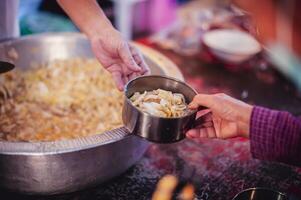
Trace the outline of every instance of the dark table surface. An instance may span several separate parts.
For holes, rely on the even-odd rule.
[[[138,163],[123,174],[116,178],[99,186],[74,193],[49,197],[26,196],[0,191],[0,199],[49,199],[71,200],[102,199],[106,200],[113,199],[150,199],[158,180],[165,174],[176,174],[181,180],[190,177],[196,187],[196,199],[203,200],[211,199],[218,200],[230,199],[237,193],[246,188],[258,186],[271,188],[289,193],[295,193],[298,197],[301,193],[301,168],[294,167],[278,163],[256,160],[251,157],[248,139],[239,139],[223,140],[204,139],[197,141],[187,139],[175,144],[164,145],[152,144],[144,156]],[[223,92],[250,103],[277,109],[289,111],[297,115],[301,115],[301,98],[289,81],[288,81],[272,68],[265,64],[249,63],[249,67],[236,68],[216,62],[209,62],[201,56],[184,57],[172,52],[155,47],[174,61],[181,69],[187,82],[201,92],[210,93]]]

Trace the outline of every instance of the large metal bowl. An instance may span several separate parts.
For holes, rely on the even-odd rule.
[[[138,160],[142,157],[149,144],[144,140],[129,134],[124,127],[121,128],[100,134],[72,140],[52,142],[37,142],[33,143],[17,142],[0,142],[0,187],[17,192],[32,194],[54,194],[70,192],[78,190],[101,183],[107,180],[119,175],[124,172]],[[27,69],[31,63],[39,63],[56,59],[64,59],[74,57],[93,57],[88,40],[82,34],[76,33],[50,33],[46,34],[34,35],[0,43],[0,60],[15,62],[17,68]],[[167,75],[183,80],[181,73],[173,63],[162,55],[151,49],[141,45],[136,45],[141,49],[144,56],[151,69],[152,74]],[[12,54],[12,48],[18,53],[18,59]]]

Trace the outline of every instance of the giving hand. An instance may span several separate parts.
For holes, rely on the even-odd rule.
[[[124,85],[130,80],[140,75],[145,75],[149,73],[149,69],[144,60],[139,50],[134,46],[123,39],[120,33],[116,30],[112,28],[113,29],[104,30],[99,34],[90,38],[91,43],[93,51],[95,55],[99,61],[112,75],[119,90],[123,90]]]

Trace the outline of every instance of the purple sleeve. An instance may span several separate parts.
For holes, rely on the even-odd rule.
[[[265,160],[276,161],[282,162],[299,166],[301,166],[301,119],[294,116],[287,112],[278,111],[272,110],[266,108],[258,107],[254,107],[251,117],[250,132],[250,138],[251,152],[254,158]]]

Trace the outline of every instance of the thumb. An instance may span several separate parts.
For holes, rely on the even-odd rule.
[[[122,74],[118,71],[115,71],[111,72],[111,73],[117,87],[120,91],[123,91],[125,83],[122,78]]]
[[[132,71],[136,72],[140,72],[141,70],[141,69],[137,64],[134,59],[129,48],[128,43],[127,45],[126,43],[122,45],[119,49],[118,53],[122,61],[123,61],[127,68],[131,70]]]
[[[195,96],[192,101],[188,106],[190,109],[197,109],[201,106],[203,106],[209,108],[210,108],[212,104],[212,100],[211,95],[201,94],[199,94]]]

